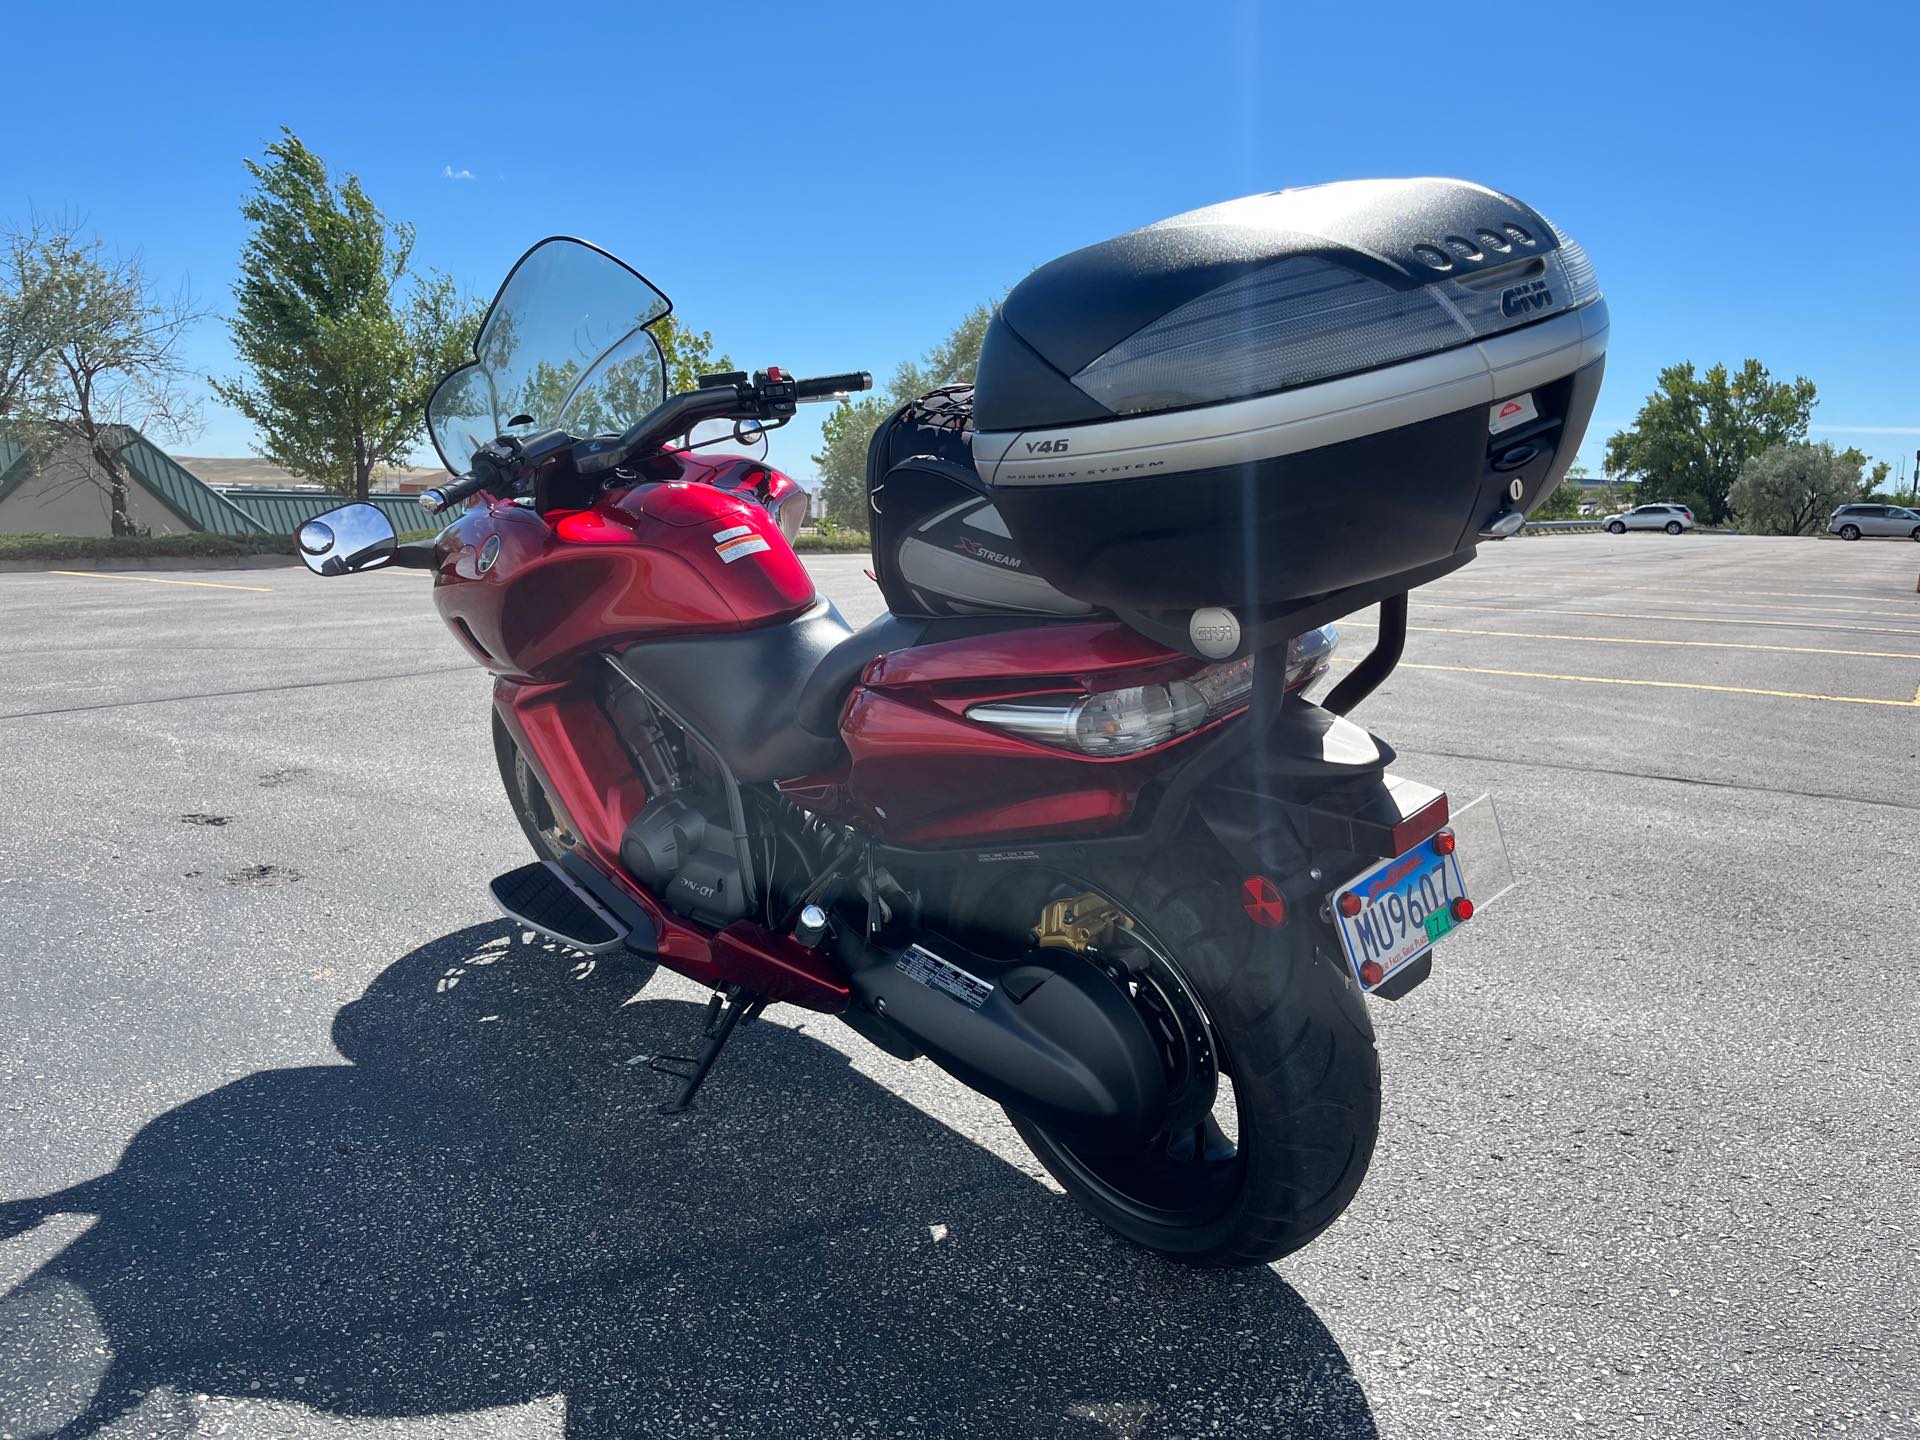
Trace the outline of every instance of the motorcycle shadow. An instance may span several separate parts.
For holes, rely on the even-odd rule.
[[[699,1434],[1167,1435],[1200,1433],[1373,1436],[1369,1406],[1336,1340],[1274,1272],[1188,1272],[1125,1246],[1020,1171],[851,1069],[844,1054],[795,1030],[761,1023],[741,1031],[691,1116],[667,1121],[653,1112],[675,1083],[634,1062],[637,1055],[689,1048],[700,1011],[684,1001],[633,998],[646,969],[629,962],[584,962],[498,923],[458,932],[401,958],[335,1018],[334,1041],[350,1064],[259,1072],[178,1107],[141,1129],[112,1173],[51,1197],[0,1204],[0,1239],[62,1212],[98,1221],[0,1302],[0,1432],[81,1440],[137,1413],[140,1432],[183,1437],[222,1397],[293,1402],[329,1417],[447,1417],[536,1402],[553,1410],[492,1421],[572,1440]]]

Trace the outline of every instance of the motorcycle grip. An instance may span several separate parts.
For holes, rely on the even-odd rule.
[[[796,380],[796,399],[802,401],[827,399],[839,394],[872,389],[872,378],[870,372],[861,371],[838,375]]]

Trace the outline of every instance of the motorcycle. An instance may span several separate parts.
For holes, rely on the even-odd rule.
[[[985,483],[1024,457],[1049,484],[1100,444],[1097,425],[1045,430],[988,426],[1017,342],[1037,351],[1029,287],[1082,282],[1043,269],[1012,294],[990,332],[974,397],[949,392],[898,413],[874,442],[875,562],[891,612],[856,630],[821,596],[794,549],[807,494],[761,459],[701,443],[703,426],[747,447],[798,410],[871,388],[865,372],[799,379],[778,367],[708,376],[670,396],[653,328],[671,307],[641,274],[585,242],[553,238],[531,248],[500,287],[467,364],[434,392],[428,428],[454,479],[421,497],[447,528],[404,544],[380,508],[348,504],[300,527],[296,548],[313,572],[332,576],[398,564],[432,571],[435,607],[468,655],[495,675],[491,729],[500,781],[536,858],[491,882],[499,909],[531,930],[585,953],[635,952],[713,988],[702,1035],[662,1110],[686,1111],[736,1029],[776,1002],[834,1015],[891,1056],[928,1059],[996,1103],[1067,1194],[1122,1236],[1174,1260],[1203,1265],[1262,1264],[1310,1242],[1352,1202],[1376,1146],[1381,1078],[1365,999],[1398,1000],[1431,975],[1436,943],[1493,896],[1504,854],[1489,803],[1474,828],[1440,791],[1388,773],[1392,749],[1344,717],[1399,660],[1411,586],[1455,567],[1556,485],[1591,408],[1591,376],[1528,380],[1529,429],[1480,429],[1498,377],[1471,394],[1473,476],[1458,505],[1467,531],[1372,575],[1309,578],[1304,595],[1251,594],[1237,606],[1155,569],[1146,604],[1099,591],[1102,559],[1030,561],[1058,539],[1015,513],[1056,496]],[[1378,643],[1316,702],[1308,693],[1338,659],[1334,617],[1377,603]],[[1267,540],[1303,518],[1256,513],[1245,523]],[[1101,524],[1127,524],[1133,501],[1108,488]]]

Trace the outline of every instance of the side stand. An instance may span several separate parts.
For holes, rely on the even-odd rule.
[[[703,1026],[703,1043],[697,1056],[658,1055],[649,1060],[650,1069],[682,1079],[684,1083],[675,1099],[658,1106],[658,1113],[665,1115],[681,1114],[688,1110],[717,1059],[739,1025],[758,1016],[768,1003],[766,996],[748,992],[736,985],[717,990],[709,1001]]]

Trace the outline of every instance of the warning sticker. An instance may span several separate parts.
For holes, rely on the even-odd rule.
[[[712,539],[715,543],[722,543],[752,533],[752,527],[748,525],[738,525],[713,534]]]
[[[725,563],[730,564],[745,556],[769,550],[771,545],[763,538],[755,536],[738,540],[717,547],[717,553]]]
[[[993,994],[995,986],[967,972],[943,958],[915,944],[907,948],[896,963],[896,968],[915,981],[946,994],[973,1009],[978,1010]]]
[[[1514,398],[1499,402],[1490,407],[1489,434],[1498,434],[1538,418],[1538,411],[1530,392]]]

